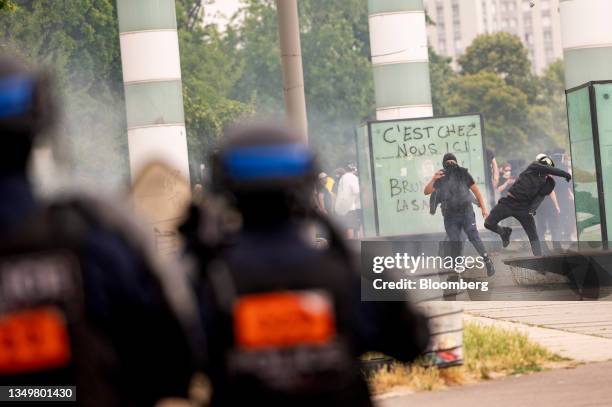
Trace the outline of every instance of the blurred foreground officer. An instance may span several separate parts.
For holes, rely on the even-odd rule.
[[[158,398],[185,395],[192,371],[188,341],[174,306],[179,304],[164,294],[164,285],[170,277],[158,272],[136,231],[127,227],[124,217],[98,202],[75,199],[68,202],[45,205],[35,201],[26,175],[26,165],[35,137],[51,122],[53,101],[49,95],[48,80],[14,61],[0,58],[0,217],[0,385],[21,386],[76,385],[77,406],[151,406]],[[174,281],[173,292],[181,284]]]
[[[199,286],[207,336],[208,373],[213,387],[212,406],[372,406],[358,357],[367,350],[380,351],[403,361],[411,361],[423,351],[428,343],[428,332],[424,319],[402,302],[360,302],[360,277],[339,235],[322,215],[318,220],[326,229],[330,242],[327,248],[315,248],[308,230],[309,221],[306,211],[318,173],[312,153],[291,130],[269,126],[237,128],[229,134],[214,158],[212,186],[228,199],[242,216],[242,227],[234,235],[230,243],[211,251],[207,242],[191,246],[199,256],[201,271]]]

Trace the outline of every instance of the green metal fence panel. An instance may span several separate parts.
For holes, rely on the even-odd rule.
[[[601,173],[604,195],[603,194],[607,233],[608,237],[612,235],[612,83],[594,84],[598,131],[597,132],[599,139],[599,152],[601,163]]]
[[[601,221],[597,177],[595,151],[591,113],[591,104],[589,92],[589,87],[584,87],[567,92],[567,103],[573,176],[574,176],[574,189],[577,223],[578,241],[602,241]]]

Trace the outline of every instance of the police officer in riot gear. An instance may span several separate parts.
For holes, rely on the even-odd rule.
[[[403,361],[411,361],[426,349],[428,342],[428,330],[424,319],[403,302],[360,302],[360,279],[348,252],[335,229],[319,213],[309,212],[310,195],[316,182],[318,172],[313,153],[291,129],[262,125],[237,128],[228,133],[213,160],[212,186],[242,217],[242,226],[230,237],[212,244],[201,235],[191,237],[199,242],[191,245],[199,262],[201,271],[197,285],[206,331],[208,359],[206,369],[213,387],[211,406],[236,406],[250,404],[269,406],[371,406],[367,386],[362,376],[358,356],[367,351],[379,351]],[[315,247],[307,228],[313,217],[319,217],[318,221],[327,231],[329,243],[325,248]]]
[[[34,140],[52,123],[54,101],[49,92],[49,79],[13,59],[0,57],[0,233],[0,376],[0,385],[23,386],[76,386],[77,406],[152,406],[159,398],[185,395],[194,368],[189,339],[184,330],[189,324],[187,313],[176,312],[177,306],[187,309],[185,301],[178,303],[161,284],[172,277],[160,270],[146,253],[146,249],[136,231],[125,226],[128,221],[102,203],[77,198],[45,205],[35,199],[26,174],[26,168]]]

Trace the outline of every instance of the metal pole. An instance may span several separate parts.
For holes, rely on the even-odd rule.
[[[276,0],[280,43],[282,68],[283,74],[283,88],[285,100],[286,114],[289,123],[297,128],[302,134],[306,142],[308,138],[308,129],[303,74],[301,51],[297,0]]]

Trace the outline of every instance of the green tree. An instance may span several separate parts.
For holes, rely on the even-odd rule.
[[[540,85],[540,91],[537,102],[530,105],[529,117],[526,128],[533,146],[537,146],[540,151],[544,151],[559,147],[569,150],[568,127],[565,95],[564,76],[564,69],[562,61],[558,60],[548,66],[542,76],[538,78]]]
[[[550,120],[551,137],[559,146],[569,150],[568,120],[567,115],[565,89],[565,83],[564,66],[562,60],[557,60],[548,66],[542,78],[542,86],[543,90],[542,95],[542,103],[550,109],[551,121]]]
[[[487,137],[487,145],[493,148],[501,158],[511,158],[515,155],[529,152],[528,139],[524,129],[525,124],[528,118],[528,103],[527,96],[519,89],[509,85],[497,74],[485,71],[473,74],[463,75],[457,78],[452,85],[449,107],[450,113],[457,114],[462,114],[474,112],[479,112],[483,114],[485,122],[485,133]]]
[[[344,0],[340,8],[336,3],[313,0],[304,0],[299,2],[302,53],[310,138],[315,147],[321,152],[323,163],[329,168],[355,160],[354,139],[354,128],[374,110],[373,83],[369,58],[369,42],[367,20],[367,4],[359,0]],[[247,0],[228,36],[229,48],[235,50],[244,70],[233,94],[235,98],[244,102],[253,101],[257,112],[272,114],[283,110],[282,82],[275,6],[272,0]]]
[[[458,60],[462,73],[467,74],[475,74],[481,72],[492,72],[504,79],[507,84],[518,88],[529,97],[530,102],[534,102],[538,92],[537,83],[531,71],[531,64],[528,58],[528,52],[518,36],[504,32],[500,32],[492,34],[483,34],[476,37],[470,45],[466,48],[465,52]]]
[[[60,151],[64,162],[70,157],[70,171],[84,180],[102,182],[110,179],[114,181],[128,180],[127,140],[117,18],[113,0],[15,0],[14,13],[0,12],[0,47],[13,49],[53,71],[58,81],[58,88],[63,97],[64,118],[58,132],[63,147]],[[229,97],[241,72],[240,61],[232,60],[234,54],[225,49],[226,44],[215,26],[201,26],[201,16],[203,5],[201,0],[177,0],[177,14],[180,41],[184,90],[185,115],[192,168],[198,166],[210,151],[226,124],[251,111],[250,104],[234,100]]]
[[[10,0],[0,0],[0,11],[5,10],[12,11],[16,8],[15,7],[14,3]]]
[[[451,64],[452,59],[438,54],[429,46],[429,63],[432,103],[435,116],[446,115],[453,109],[449,105],[451,97],[452,85],[457,78],[457,73],[452,69]]]
[[[125,134],[125,112],[123,108],[123,99],[117,22],[112,0],[14,0],[15,7],[12,13],[0,12],[0,48],[15,50],[27,58],[53,71],[57,80],[57,87],[64,99],[64,118],[58,132],[69,152],[68,157],[79,157],[71,162],[72,172],[87,178],[101,181],[125,179],[127,170],[127,138]]]
[[[227,50],[225,41],[215,25],[200,25],[203,9],[202,0],[178,0],[177,5],[177,20],[179,33],[185,114],[192,177],[199,171],[195,171],[207,158],[214,148],[215,143],[222,133],[225,126],[252,112],[250,103],[233,100],[230,96],[242,71],[242,66],[235,58],[235,54]]]

